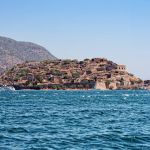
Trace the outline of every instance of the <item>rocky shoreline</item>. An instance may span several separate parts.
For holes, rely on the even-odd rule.
[[[65,88],[63,87],[62,89],[62,85],[57,85],[57,86],[56,88],[52,87],[54,88],[46,86],[38,87],[40,86],[36,87],[32,87],[34,86],[29,87],[25,86],[16,86],[18,85],[11,86],[7,85],[5,88],[3,85],[0,85],[0,88],[6,89],[10,89],[11,91],[11,89],[16,90],[74,90],[72,91],[81,90],[103,90],[101,91],[110,90],[150,90],[150,88],[144,87],[128,87],[124,88],[126,87],[122,87],[115,89],[102,89],[88,88]],[[61,86],[61,88],[57,88],[60,86]]]

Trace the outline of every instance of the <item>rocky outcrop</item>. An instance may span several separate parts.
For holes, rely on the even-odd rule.
[[[145,80],[144,83],[144,88],[150,90],[150,80]]]
[[[106,90],[107,89],[106,86],[105,82],[96,82],[95,85],[95,89],[100,90]]]
[[[118,89],[117,88],[117,86],[115,82],[113,82],[109,84],[109,89],[114,90]]]

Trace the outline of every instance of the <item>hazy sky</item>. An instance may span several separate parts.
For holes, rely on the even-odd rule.
[[[150,55],[150,0],[0,0],[0,35],[10,37],[17,40],[29,41],[37,43],[45,47],[58,58],[62,58],[80,59],[96,57],[105,57],[120,64],[126,64],[129,71],[144,79],[150,79],[150,63],[149,59]]]

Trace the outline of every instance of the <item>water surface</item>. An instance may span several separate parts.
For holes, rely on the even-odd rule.
[[[68,150],[150,150],[150,91],[16,91],[12,92],[0,91],[0,150],[51,150],[55,149]]]

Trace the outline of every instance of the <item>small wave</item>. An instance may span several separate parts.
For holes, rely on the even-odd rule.
[[[25,128],[19,127],[14,127],[7,130],[9,133],[27,133],[28,132]]]
[[[106,97],[110,97],[114,95],[106,94],[102,96]]]
[[[122,94],[122,96],[129,97],[131,95],[127,94]]]
[[[128,97],[123,97],[124,100],[128,99],[126,98]]]
[[[7,138],[5,135],[1,134],[0,135],[0,140]]]

